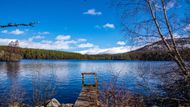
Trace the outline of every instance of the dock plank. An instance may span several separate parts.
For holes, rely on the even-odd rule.
[[[75,101],[74,107],[97,107],[98,105],[98,85],[96,75],[96,73],[82,73],[82,89],[76,102]],[[84,83],[84,76],[86,75],[94,75],[95,77],[95,84],[91,84],[89,85],[88,83],[88,85]]]
[[[97,94],[97,89],[95,88],[88,88],[90,87],[86,88],[87,87],[83,88],[76,102],[75,103],[75,107],[96,107],[97,105],[98,98],[96,97],[98,97]]]

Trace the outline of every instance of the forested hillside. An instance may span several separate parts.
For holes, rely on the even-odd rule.
[[[0,46],[0,60],[7,61],[16,61],[23,58],[24,59],[78,59],[97,60],[170,60],[172,59],[168,53],[168,52],[164,47],[163,43],[160,41],[155,42],[151,44],[130,52],[119,54],[112,54],[92,55],[83,55],[78,53],[68,52],[53,50],[36,49],[26,48],[20,48],[17,41],[14,42],[10,42],[9,46]],[[189,46],[190,42],[190,38],[181,38],[176,40],[177,44],[178,42],[178,46],[177,46],[182,56],[185,60],[190,60],[190,50]],[[169,42],[170,44],[170,40],[166,40]]]
[[[78,53],[67,52],[59,51],[51,50],[35,49],[23,48],[21,52],[21,56],[22,55],[24,59],[86,59],[89,57],[86,55],[82,55]]]
[[[134,52],[130,52],[121,54],[107,55],[109,54],[101,55],[95,55],[91,56],[95,59],[108,60],[151,60],[153,61],[156,60],[154,61],[159,60],[172,60],[172,59],[168,54],[166,51],[140,51],[142,52],[132,51]],[[188,49],[183,49],[185,50],[181,51],[182,55],[185,60],[190,60],[190,50]]]
[[[19,54],[20,54],[23,59],[89,59],[90,56],[86,55],[82,55],[78,53],[66,52],[60,51],[50,50],[36,49],[24,48],[20,48]],[[9,56],[8,53],[11,53],[7,51],[9,48],[8,46],[0,46],[0,53],[4,53],[6,52],[6,55],[3,55],[5,56]],[[4,58],[2,55],[2,58],[0,55],[0,60],[4,60]]]
[[[134,51],[126,53],[120,54],[115,54],[109,55],[111,54],[97,55],[84,55],[77,53],[68,52],[60,51],[50,50],[36,49],[24,48],[20,48],[20,54],[19,58],[28,59],[79,59],[96,60],[171,60],[171,58],[168,54],[167,51]],[[3,58],[8,57],[10,53],[8,52],[7,51],[8,47],[6,46],[0,46],[0,60],[3,60]],[[183,49],[185,50],[181,51],[182,55],[186,60],[190,60],[190,50],[188,49]],[[2,56],[1,53],[6,53],[7,55]]]

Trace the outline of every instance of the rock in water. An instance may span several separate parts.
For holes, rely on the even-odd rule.
[[[50,100],[46,106],[47,107],[59,107],[61,105],[57,99],[54,98]]]

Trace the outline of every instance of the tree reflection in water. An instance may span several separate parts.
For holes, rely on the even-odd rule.
[[[7,77],[11,79],[12,81],[12,79],[16,79],[18,75],[20,68],[20,62],[6,62],[6,63]]]
[[[10,82],[10,87],[8,88],[8,92],[4,94],[7,94],[7,99],[9,99],[5,102],[4,103],[5,105],[14,103],[15,102],[22,103],[24,99],[23,100],[24,96],[24,91],[21,86],[17,84],[19,84],[17,79],[18,79],[19,72],[20,68],[20,62],[6,62],[7,77],[9,78]]]

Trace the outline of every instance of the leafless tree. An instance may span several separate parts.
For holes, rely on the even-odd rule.
[[[123,30],[122,30],[128,39],[136,45],[140,43],[140,45],[153,42],[158,40],[162,41],[164,45],[163,47],[165,50],[176,63],[178,67],[174,71],[172,68],[174,66],[170,66],[171,68],[171,72],[167,74],[163,72],[158,73],[163,75],[160,76],[160,80],[164,80],[163,84],[160,84],[160,88],[164,89],[167,94],[164,98],[159,98],[161,99],[173,101],[174,100],[178,102],[190,104],[190,72],[189,63],[184,61],[183,57],[180,52],[181,50],[176,42],[176,33],[182,37],[189,37],[189,30],[185,29],[189,24],[189,20],[190,16],[189,13],[189,9],[190,5],[189,0],[118,0],[113,1],[119,9],[121,15]],[[170,78],[171,74],[175,75],[175,78]],[[157,76],[159,75],[154,75]]]
[[[144,103],[143,98],[140,94],[132,92],[132,91],[128,89],[127,85],[124,83],[126,83],[121,77],[122,67],[123,69],[122,65],[117,68],[118,67],[112,66],[110,63],[109,67],[111,71],[110,70],[111,75],[112,76],[107,79],[109,80],[104,81],[103,79],[99,86],[99,97],[100,105],[104,107],[128,107],[126,106],[135,107],[141,107],[145,106]]]
[[[8,47],[4,50],[1,51],[1,55],[0,59],[6,61],[17,61],[21,59],[22,58],[21,53],[21,47],[20,49],[18,40],[14,41],[11,41],[8,45]]]
[[[15,42],[11,41],[8,45],[8,50],[7,48],[8,53],[3,51],[0,52],[0,60],[11,61],[16,61],[22,58],[20,54],[18,53],[20,52],[19,43],[17,39]],[[35,22],[31,22],[29,23],[9,23],[4,25],[0,25],[0,28],[5,28],[14,27],[25,26],[29,26],[33,27],[33,26],[38,23]]]
[[[32,26],[32,27],[36,24],[38,23],[35,22],[31,22],[27,24],[23,23],[17,24],[19,23],[9,23],[5,25],[0,25],[0,28],[4,28],[13,27],[26,26]]]
[[[32,97],[33,99],[32,104],[33,102],[33,106],[41,106],[46,104],[48,100],[50,100],[54,97],[56,93],[55,94],[55,89],[56,87],[54,83],[55,75],[53,70],[53,65],[51,65],[51,67],[50,71],[41,72],[41,69],[40,69],[42,65],[40,64],[35,64],[32,66],[36,68],[33,74],[32,81],[33,93],[33,97]],[[47,78],[43,78],[43,73],[46,73],[44,74],[49,75],[45,77]]]
[[[21,49],[20,49],[19,45],[19,41],[17,40],[15,41],[11,41],[8,45],[8,50],[7,50],[9,53],[20,54]]]
[[[145,106],[143,100],[143,96],[134,93],[128,89],[127,89],[126,85],[117,84],[117,81],[114,81],[117,79],[112,79],[115,80],[110,83],[111,82],[104,82],[100,85],[103,87],[99,90],[99,97],[101,105],[107,107],[111,106],[116,107],[124,107],[128,106],[133,107],[143,107]]]

